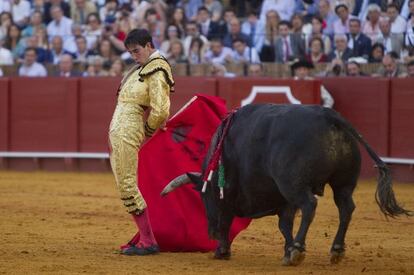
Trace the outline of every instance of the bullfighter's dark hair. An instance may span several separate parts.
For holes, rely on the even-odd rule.
[[[151,35],[148,30],[144,29],[133,29],[133,30],[129,32],[124,42],[125,47],[126,47],[134,45],[139,45],[143,47],[145,47],[149,42],[150,44],[153,49],[154,47],[154,46]]]

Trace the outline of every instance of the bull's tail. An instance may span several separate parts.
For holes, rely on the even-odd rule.
[[[375,197],[377,203],[382,213],[385,215],[393,218],[402,215],[413,216],[413,212],[405,209],[399,205],[396,199],[392,186],[392,179],[391,174],[389,168],[378,156],[362,136],[355,129],[348,121],[337,115],[336,117],[349,133],[361,143],[364,147],[370,156],[374,161],[379,171],[378,182]]]

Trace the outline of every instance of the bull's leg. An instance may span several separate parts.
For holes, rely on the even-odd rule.
[[[230,214],[223,214],[223,213],[219,215],[218,231],[219,229],[218,240],[219,243],[218,247],[215,252],[215,258],[218,259],[224,259],[226,260],[230,259],[231,253],[231,247],[230,249],[231,244],[229,238],[229,233],[232,222],[234,218],[234,216]]]
[[[304,259],[305,255],[305,241],[306,237],[309,227],[312,222],[314,217],[317,204],[317,200],[316,199],[310,190],[305,192],[299,197],[298,204],[300,208],[302,213],[302,217],[299,229],[294,241],[293,248],[290,255],[290,261],[292,265],[297,265],[301,263]]]
[[[282,265],[291,265],[290,258],[290,253],[293,247],[293,237],[292,233],[293,229],[294,218],[296,210],[293,206],[287,206],[281,210],[278,216],[279,216],[279,229],[283,235],[285,239],[284,254],[284,256],[282,260]]]
[[[352,198],[353,187],[348,186],[342,187],[333,187],[334,199],[336,205],[337,205],[339,213],[339,221],[340,221],[337,233],[334,240],[331,250],[331,263],[337,263],[344,257],[345,253],[345,237],[349,224],[351,220],[352,214],[355,208],[355,205]]]

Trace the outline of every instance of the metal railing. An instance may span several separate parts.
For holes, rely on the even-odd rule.
[[[183,63],[173,65],[173,71],[175,76],[211,76],[211,64],[189,64]],[[289,64],[271,63],[262,63],[263,69],[263,76],[270,77],[285,78],[291,76],[290,66]],[[248,64],[243,64],[229,63],[224,65],[228,72],[234,73],[237,76],[248,76]],[[370,63],[366,64],[361,64],[361,69],[365,74],[370,75],[377,72],[381,65],[380,63]],[[10,66],[1,66],[5,77],[9,77],[18,76],[18,65],[14,65]],[[319,75],[325,71],[329,65],[329,63],[318,63],[313,70],[313,75]],[[53,76],[57,70],[57,66],[49,64],[46,68],[48,72],[48,75]]]
[[[14,152],[0,151],[0,158],[61,158],[66,159],[70,158],[77,159],[109,159],[109,153],[93,152]],[[385,163],[392,164],[397,164],[414,165],[414,159],[406,158],[398,158],[384,157],[380,157]]]

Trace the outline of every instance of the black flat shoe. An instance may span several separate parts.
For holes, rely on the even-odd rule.
[[[131,246],[122,250],[121,253],[121,254],[130,256],[134,255],[143,256],[147,255],[156,254],[160,252],[159,246],[157,245],[151,245],[153,246],[143,247]]]

